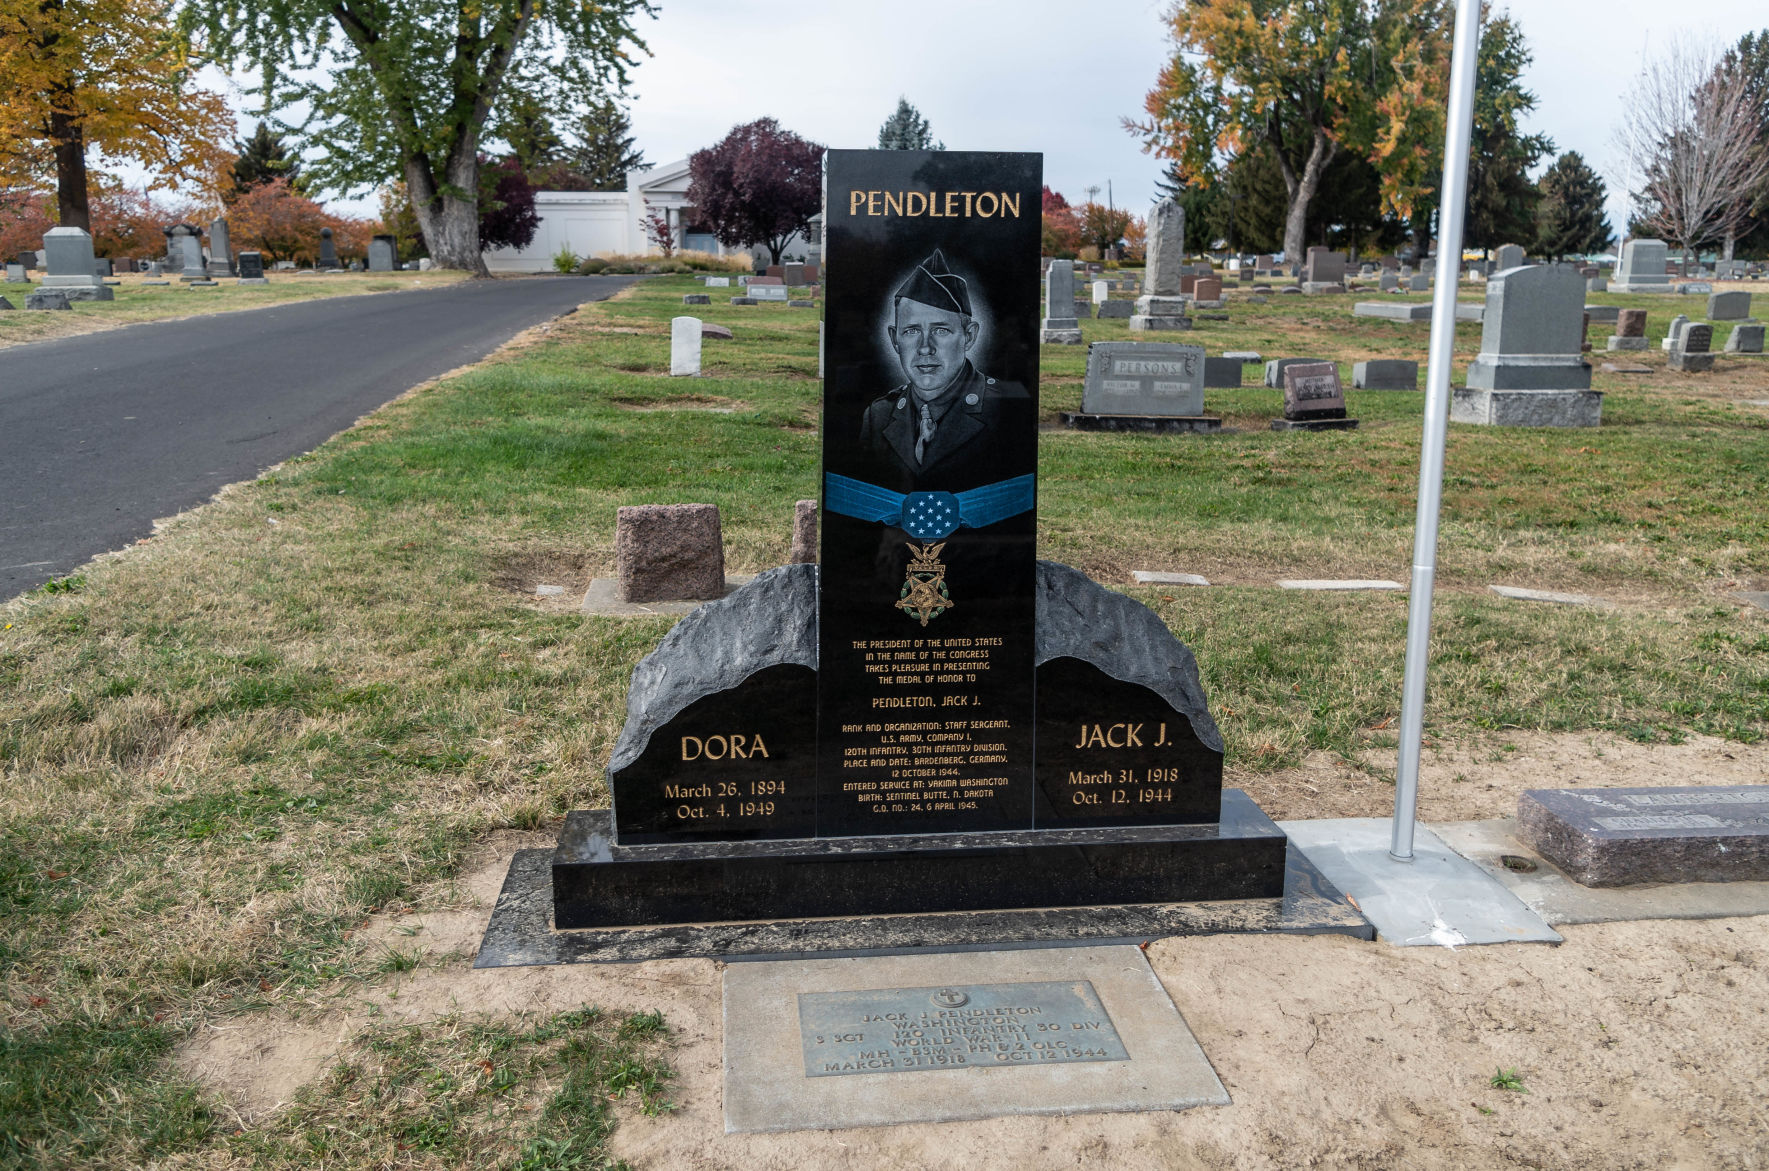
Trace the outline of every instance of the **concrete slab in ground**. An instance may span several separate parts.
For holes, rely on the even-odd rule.
[[[684,615],[703,604],[705,600],[659,601],[640,603],[622,602],[619,597],[619,582],[615,579],[596,578],[591,581],[581,607],[582,613],[600,616],[631,617],[658,615]],[[727,575],[725,582],[725,594],[729,593],[753,580],[755,575]]]
[[[1140,570],[1133,570],[1131,575],[1134,582],[1140,585],[1183,585],[1206,586],[1210,584],[1207,579],[1197,574]]]
[[[1512,599],[1543,602],[1567,605],[1583,605],[1604,604],[1600,600],[1585,594],[1540,590],[1498,585],[1490,585],[1490,590],[1500,596]]]
[[[1736,591],[1732,596],[1740,600],[1763,609],[1769,610],[1769,591]]]
[[[1453,851],[1429,829],[1421,825],[1416,828],[1413,861],[1401,863],[1390,856],[1392,822],[1387,819],[1359,818],[1279,822],[1292,843],[1373,922],[1381,939],[1398,946],[1486,944],[1513,942],[1561,942],[1561,937],[1492,875]]]
[[[1277,584],[1282,588],[1292,590],[1331,591],[1343,591],[1366,590],[1388,591],[1403,590],[1403,585],[1398,582],[1380,579],[1280,579]]]
[[[1158,1110],[1229,1104],[1229,1095],[1139,948],[1122,946],[1041,951],[982,952],[731,964],[724,971],[724,1106],[726,1133],[840,1128],[1037,1114]],[[887,1013],[902,1014],[903,1020],[867,1020]],[[871,990],[873,997],[834,996]]]
[[[1644,884],[1630,887],[1592,888],[1578,884],[1551,863],[1515,839],[1515,818],[1437,824],[1431,828],[1447,845],[1497,879],[1547,923],[1555,925],[1662,919],[1700,919],[1769,914],[1769,882]],[[1530,870],[1515,869],[1518,865],[1533,866]]]

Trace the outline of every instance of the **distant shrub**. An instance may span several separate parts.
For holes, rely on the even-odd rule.
[[[568,275],[578,270],[579,258],[567,245],[562,245],[552,258],[552,265],[556,272]]]
[[[585,260],[578,267],[579,273],[592,271],[586,267],[592,260],[603,266],[593,271],[617,273],[668,274],[696,272],[750,273],[753,262],[748,252],[724,256],[698,251],[679,251],[668,258],[657,253],[645,254],[629,254],[609,253]]]
[[[603,258],[591,256],[583,259],[579,263],[576,271],[583,275],[593,275],[602,273],[609,267],[608,262]]]

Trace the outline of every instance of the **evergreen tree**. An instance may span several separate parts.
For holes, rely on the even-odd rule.
[[[914,106],[907,102],[906,97],[900,97],[896,110],[881,126],[878,137],[878,149],[907,150],[944,150],[944,144],[933,140],[927,121]]]
[[[267,122],[261,121],[250,138],[234,142],[237,157],[232,168],[234,190],[230,200],[258,186],[283,178],[289,179],[291,190],[298,195],[306,194],[305,187],[300,178],[301,165],[298,157],[290,157],[280,135],[272,132]]]
[[[609,96],[590,103],[571,131],[573,140],[564,153],[565,164],[585,185],[582,190],[626,190],[628,172],[645,168],[647,164],[641,151],[635,149],[630,120],[624,108]]]
[[[496,135],[508,145],[511,157],[515,158],[525,170],[532,172],[561,161],[566,147],[553,125],[553,119],[545,101],[536,91],[513,86],[506,90],[505,102],[496,126]]]
[[[1604,214],[1606,186],[1578,153],[1570,151],[1561,155],[1544,174],[1539,184],[1541,198],[1537,209],[1534,251],[1555,261],[1572,254],[1587,254],[1605,249],[1613,232]]]

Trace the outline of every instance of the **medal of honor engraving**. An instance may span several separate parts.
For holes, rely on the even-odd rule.
[[[1034,561],[1041,158],[1032,154],[831,150],[825,160],[825,361],[817,814],[819,836],[1031,828],[1034,802]]]

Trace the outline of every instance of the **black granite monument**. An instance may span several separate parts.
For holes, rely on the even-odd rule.
[[[1191,654],[1146,607],[1063,566],[1035,560],[1041,158],[1025,154],[831,150],[825,158],[825,363],[821,565],[790,564],[690,613],[634,671],[626,723],[608,769],[613,809],[571,812],[550,862],[554,930],[1250,899],[1277,901],[1286,891],[1286,837],[1243,793],[1221,790],[1222,746]]]

